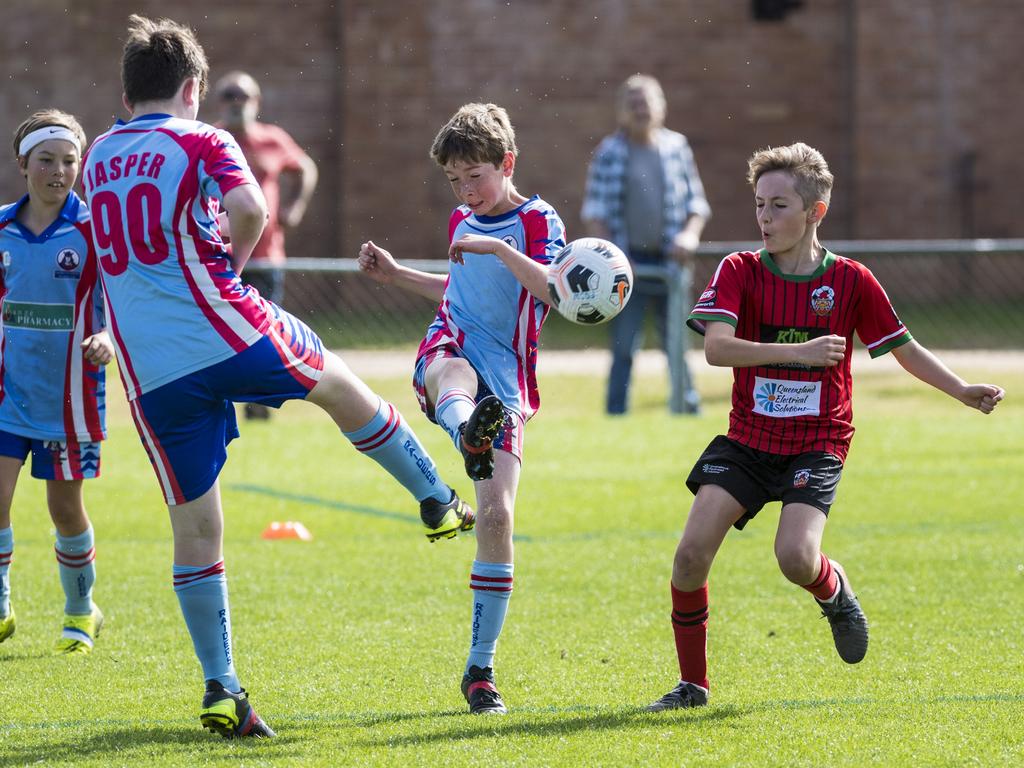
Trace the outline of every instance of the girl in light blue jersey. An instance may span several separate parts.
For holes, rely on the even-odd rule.
[[[9,571],[13,553],[11,505],[19,473],[29,453],[32,457],[32,476],[46,481],[49,512],[57,533],[55,550],[65,601],[63,629],[54,649],[56,654],[89,654],[104,620],[92,597],[95,573],[94,533],[83,503],[82,481],[100,475],[100,442],[105,436],[105,384],[103,367],[113,358],[113,348],[104,327],[103,304],[87,209],[74,191],[86,135],[74,116],[55,110],[43,110],[32,115],[16,129],[14,145],[18,166],[27,183],[27,194],[15,203],[0,207],[0,302],[3,318],[0,342],[0,643],[14,635],[17,623],[10,599]]]

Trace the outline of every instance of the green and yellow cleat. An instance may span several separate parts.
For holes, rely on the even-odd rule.
[[[428,540],[432,543],[442,538],[450,539],[455,538],[460,531],[468,531],[474,529],[476,517],[472,508],[458,497],[454,490],[452,498],[446,505],[432,498],[426,499],[420,502],[420,515],[425,527]]]
[[[98,636],[103,625],[104,617],[97,605],[93,604],[91,613],[84,615],[65,614],[61,638],[57,642],[53,651],[54,655],[84,655],[92,652],[94,641]]]
[[[276,736],[275,732],[264,722],[249,703],[247,692],[243,689],[236,693],[227,690],[217,680],[208,680],[199,718],[202,726],[228,739],[239,737],[264,738],[271,738]]]
[[[0,642],[2,642],[14,635],[16,628],[16,619],[13,605],[10,605],[8,615],[0,619]]]

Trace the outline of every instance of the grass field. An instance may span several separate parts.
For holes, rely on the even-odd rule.
[[[691,499],[681,482],[702,447],[726,424],[727,379],[704,376],[705,414],[698,418],[669,417],[661,377],[640,379],[635,413],[615,420],[600,415],[604,374],[542,376],[544,407],[529,429],[526,466],[518,504],[516,586],[497,662],[498,683],[513,712],[506,718],[470,718],[458,689],[468,640],[470,537],[428,545],[404,492],[341,440],[325,416],[306,404],[290,404],[270,423],[244,424],[222,479],[227,519],[226,548],[239,676],[279,738],[268,742],[226,742],[199,729],[197,715],[202,682],[170,583],[170,532],[154,478],[121,401],[113,404],[102,480],[87,484],[87,501],[97,533],[98,600],[108,619],[93,656],[70,660],[49,657],[63,611],[42,484],[23,475],[14,510],[16,546],[12,577],[19,632],[0,646],[0,765],[383,765],[1006,766],[1024,763],[1024,512],[1024,373],[974,371],[971,376],[1000,382],[1010,394],[994,416],[984,418],[898,372],[860,377],[855,404],[859,430],[825,537],[825,551],[844,563],[871,622],[871,647],[865,662],[851,667],[838,660],[827,625],[806,593],[784,581],[771,554],[778,504],[727,540],[711,575],[710,659],[713,698],[707,709],[650,715],[640,708],[672,687],[677,674],[669,620],[668,581],[671,557]],[[370,382],[399,405],[463,495],[472,491],[444,434],[419,415],[404,377]],[[315,534],[314,542],[263,541],[259,532],[272,520],[300,520]]]

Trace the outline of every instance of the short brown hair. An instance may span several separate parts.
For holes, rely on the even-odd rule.
[[[44,109],[34,113],[21,123],[15,131],[13,144],[15,157],[20,157],[20,143],[29,134],[41,128],[55,126],[64,127],[74,133],[83,149],[86,145],[86,134],[77,119],[72,115],[56,109]]]
[[[759,178],[767,172],[778,170],[786,171],[792,175],[796,191],[800,196],[806,210],[818,201],[829,202],[834,179],[822,154],[817,150],[801,141],[787,146],[763,149],[754,153],[748,161],[748,169],[747,180],[755,190]]]
[[[515,133],[506,110],[494,104],[470,103],[461,107],[437,134],[430,149],[430,156],[442,167],[454,161],[482,163],[488,162],[499,167],[508,151],[517,156],[518,151],[515,142]]]
[[[192,30],[169,19],[153,20],[133,13],[129,18],[128,33],[122,55],[122,83],[127,102],[132,105],[142,102],[171,99],[187,77],[198,77],[200,86],[199,97],[204,97],[207,91],[209,66],[204,52]]]

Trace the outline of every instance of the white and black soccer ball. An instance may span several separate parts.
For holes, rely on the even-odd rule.
[[[616,316],[628,303],[633,284],[633,273],[627,257],[615,244],[603,239],[590,237],[575,240],[567,244],[551,261],[548,273],[548,289],[553,305],[562,316],[576,324],[591,325],[605,322]]]

